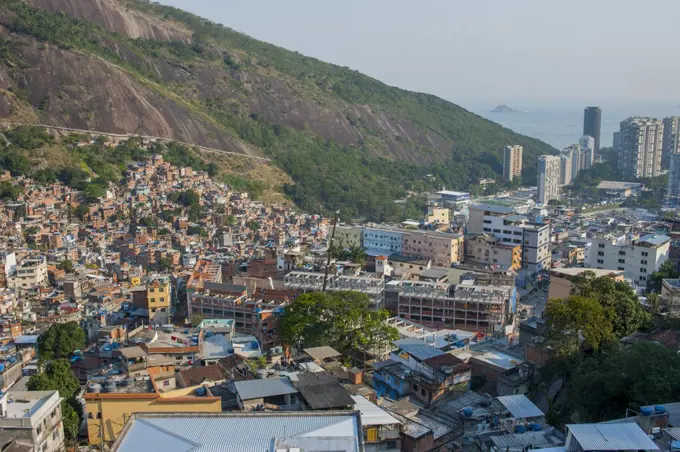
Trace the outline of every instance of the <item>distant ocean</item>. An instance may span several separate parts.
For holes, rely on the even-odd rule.
[[[583,111],[585,107],[591,105],[531,104],[524,105],[520,102],[506,102],[511,108],[523,111],[515,113],[494,113],[490,112],[497,106],[492,104],[484,105],[478,103],[462,106],[481,116],[522,134],[537,138],[559,149],[577,143],[583,132]],[[646,104],[642,103],[630,104],[604,104],[593,104],[602,108],[602,121],[601,146],[605,147],[612,145],[614,131],[618,131],[620,122],[631,116],[647,116],[661,118],[672,116],[680,116],[680,109],[677,103],[673,104]]]

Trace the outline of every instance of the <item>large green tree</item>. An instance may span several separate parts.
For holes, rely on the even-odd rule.
[[[75,439],[77,436],[80,422],[78,413],[81,409],[75,397],[80,388],[80,384],[71,371],[69,360],[63,359],[55,359],[47,364],[45,371],[43,373],[32,376],[27,383],[27,388],[32,391],[38,391],[55,390],[59,391],[59,395],[64,398],[61,406],[63,419],[64,431],[68,439]]]
[[[597,300],[604,310],[605,316],[612,326],[612,332],[618,339],[631,334],[650,322],[650,315],[643,307],[634,289],[624,282],[617,282],[607,277],[596,277],[593,272],[588,271],[574,279],[574,294],[583,297]]]
[[[67,358],[77,349],[82,349],[85,345],[85,332],[77,323],[73,322],[51,325],[49,329],[38,338],[38,356],[41,361],[45,362],[56,359]]]
[[[384,322],[390,315],[385,309],[373,310],[372,302],[366,294],[348,291],[346,292],[310,293],[300,296],[288,306],[282,320],[282,333],[285,340],[292,345],[300,342],[307,347],[326,345],[331,346],[347,357],[356,349],[365,350],[386,345],[391,341],[398,339],[397,330]]]
[[[680,273],[674,265],[672,261],[668,260],[661,265],[658,271],[652,273],[648,279],[647,285],[647,289],[654,292],[658,293],[661,291],[662,281],[664,279],[674,279],[680,277]]]
[[[579,422],[594,422],[623,417],[627,408],[638,409],[642,406],[669,402],[680,399],[680,358],[676,352],[654,342],[639,342],[627,348],[597,355],[586,359],[574,372],[568,386],[569,403],[572,407],[571,413],[577,413]]]
[[[597,300],[581,296],[571,296],[565,299],[553,299],[548,302],[545,311],[545,316],[547,320],[549,344],[553,347],[556,356],[564,357],[575,353],[582,348],[598,349],[609,340],[613,339],[612,326],[611,322],[607,317],[603,308]]]

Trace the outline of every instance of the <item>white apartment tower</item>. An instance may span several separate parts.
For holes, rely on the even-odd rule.
[[[664,166],[669,164],[672,155],[680,153],[680,116],[676,116],[672,117],[668,117],[663,120],[664,129],[663,138],[663,153],[662,162]]]
[[[578,174],[580,167],[580,158],[581,150],[578,145],[573,145],[566,148],[561,152],[560,160],[560,185],[566,185],[571,184]]]
[[[522,167],[523,147],[519,145],[515,145],[511,146],[505,146],[503,154],[503,173],[505,181],[511,182],[515,177],[519,177],[521,175]]]
[[[594,154],[595,142],[594,138],[588,135],[585,135],[579,139],[580,155],[579,169],[585,169],[589,168],[593,165],[594,161]]]
[[[552,199],[556,199],[559,194],[560,172],[561,160],[559,156],[543,155],[538,157],[538,203],[547,204]]]
[[[667,192],[668,203],[673,206],[680,206],[680,154],[676,153],[670,155],[669,180]]]
[[[621,122],[620,126],[619,161],[619,173],[625,179],[631,179],[658,176],[661,169],[661,163],[663,147],[664,126],[662,121],[654,118],[631,117]]]

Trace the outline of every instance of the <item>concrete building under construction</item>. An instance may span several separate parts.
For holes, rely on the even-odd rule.
[[[355,291],[363,293],[369,296],[373,301],[375,308],[380,308],[384,306],[385,283],[383,277],[372,274],[360,274],[358,275],[328,275],[327,286],[327,290],[332,291]],[[317,292],[323,289],[324,273],[294,271],[287,274],[284,278],[284,284],[287,289],[291,289],[300,290],[306,292]]]
[[[481,279],[467,279],[456,285],[419,281],[404,281],[400,283],[398,303],[398,316],[427,326],[448,328],[502,335],[506,334],[506,326],[511,325],[512,315],[516,310],[517,294],[514,284],[509,284],[504,279],[479,277]]]

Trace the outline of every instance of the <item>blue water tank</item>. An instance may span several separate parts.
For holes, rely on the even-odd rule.
[[[5,366],[4,364],[0,364],[0,372],[4,371],[5,367]]]
[[[644,416],[649,416],[653,413],[653,409],[650,407],[643,407],[640,409],[640,413]]]
[[[666,412],[666,410],[664,406],[662,405],[655,405],[654,408],[655,413],[657,414],[661,414]]]
[[[541,431],[542,429],[542,428],[541,424],[537,423],[532,423],[528,425],[530,431]]]
[[[473,409],[471,408],[465,408],[462,410],[464,415],[466,418],[470,418],[471,417],[473,413]]]
[[[516,425],[514,428],[514,432],[517,433],[525,433],[527,430],[526,426],[522,425]]]
[[[205,387],[199,387],[201,388],[197,388],[195,392],[197,396],[202,396],[206,395],[207,392]]]

